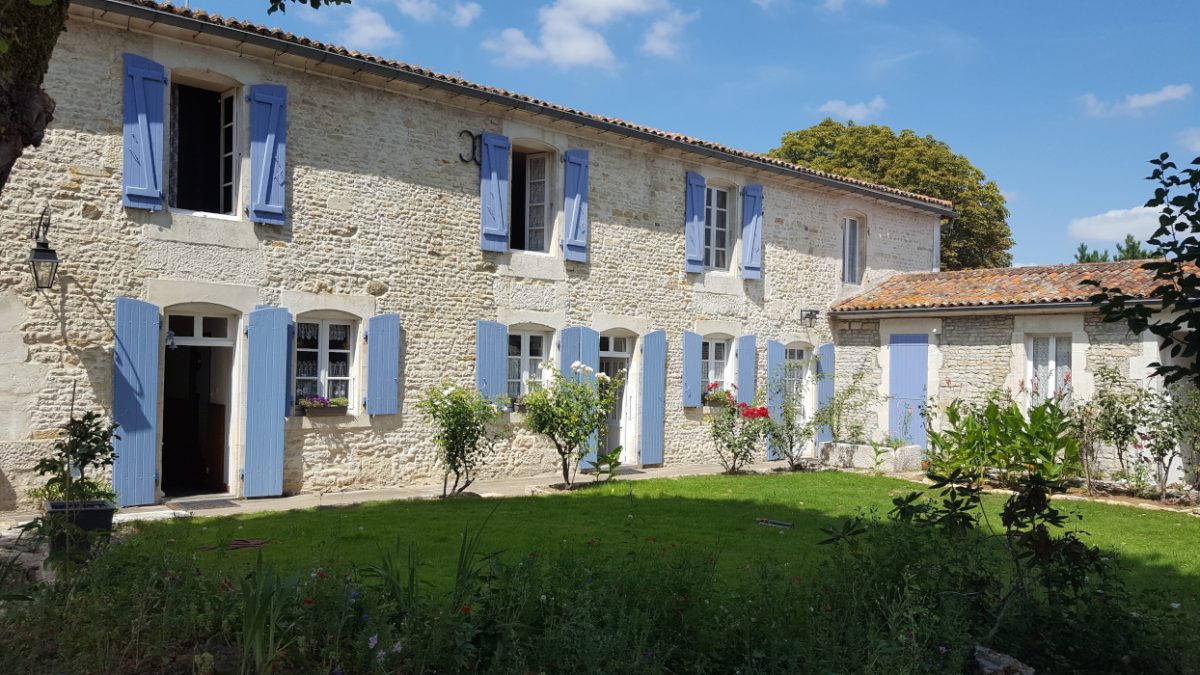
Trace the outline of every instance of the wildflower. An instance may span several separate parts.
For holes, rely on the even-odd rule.
[[[443,391],[443,395],[449,396],[455,392],[455,388],[453,385],[449,386],[444,390]]]
[[[374,650],[378,643],[378,635],[376,634],[370,637],[367,642],[369,649]]]
[[[939,645],[938,650],[940,654],[945,654],[949,651],[948,648],[943,645]]]
[[[470,606],[468,605],[464,605],[460,610],[461,614],[465,616],[470,614],[472,610]]]
[[[573,372],[580,373],[584,367],[584,365],[581,361],[577,360],[571,364],[570,368]]]
[[[392,645],[391,650],[394,653],[400,653],[402,650],[402,646],[401,642],[397,641]]]
[[[317,575],[316,575],[318,579],[324,581],[327,577],[327,573],[322,570],[318,570]]]
[[[1173,602],[1169,604],[1172,609],[1179,609],[1182,605],[1178,602]]]
[[[306,606],[310,606],[314,604],[314,599],[312,598],[305,598],[302,603]]]
[[[378,661],[382,662],[384,661],[386,657],[386,653],[384,650],[380,650],[377,655],[377,657]]]
[[[351,600],[358,599],[359,595],[359,591],[352,591],[350,595]]]
[[[603,372],[601,372],[596,375],[598,381],[606,382],[610,379],[608,375]]]

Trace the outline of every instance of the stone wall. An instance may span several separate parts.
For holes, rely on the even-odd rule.
[[[536,323],[549,329],[603,323],[638,333],[664,328],[668,336],[666,464],[716,459],[698,410],[682,409],[680,334],[703,325],[725,325],[759,337],[758,369],[762,382],[767,338],[818,344],[832,339],[824,319],[809,331],[798,316],[855,290],[839,283],[840,219],[848,209],[866,214],[868,283],[898,271],[932,269],[934,215],[849,192],[823,188],[775,174],[730,168],[705,158],[474,101],[464,106],[394,84],[388,89],[273,64],[258,58],[74,18],[58,43],[45,85],[59,104],[45,143],[20,159],[0,199],[0,224],[8,241],[19,242],[45,205],[53,213],[52,243],[63,259],[57,287],[43,294],[32,291],[23,246],[10,246],[0,272],[0,477],[0,511],[28,506],[22,495],[36,482],[30,470],[68,416],[73,388],[76,410],[111,408],[114,299],[120,296],[218,304],[242,321],[252,305],[297,303],[363,316],[398,311],[403,323],[401,414],[321,423],[289,419],[285,455],[286,492],[391,486],[439,479],[428,429],[413,407],[422,391],[444,379],[473,384],[476,319]],[[123,52],[137,53],[195,78],[214,73],[244,83],[274,82],[288,86],[288,228],[254,225],[243,217],[207,217],[168,210],[151,213],[121,207]],[[479,251],[479,168],[457,158],[465,149],[461,129],[499,131],[519,143],[541,143],[559,153],[573,147],[591,151],[590,263],[567,263],[557,254],[493,254]],[[688,169],[731,187],[760,182],[765,188],[764,279],[743,283],[735,274],[683,272],[683,194]],[[523,434],[490,465],[484,474],[528,474],[556,467],[548,444]],[[248,154],[242,138],[241,194],[248,190]],[[240,466],[240,435],[230,438],[232,467]]]

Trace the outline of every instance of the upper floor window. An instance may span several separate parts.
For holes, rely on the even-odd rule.
[[[529,392],[530,388],[540,382],[542,377],[542,364],[545,360],[549,336],[543,333],[531,332],[508,332],[507,395],[513,402]]]
[[[731,205],[730,190],[717,187],[707,187],[705,197],[704,254],[704,266],[706,270],[728,270],[732,245],[729,224],[729,213]]]
[[[235,147],[237,123],[236,88],[209,89],[176,82],[171,85],[169,160],[167,171],[169,179],[169,205],[176,208],[201,212],[232,215],[236,213],[237,177],[238,160]]]
[[[1071,379],[1071,336],[1036,336],[1029,338],[1027,354],[1030,395],[1030,403],[1035,406],[1055,397],[1064,397],[1069,394]]]
[[[511,249],[541,252],[547,252],[552,220],[550,209],[550,154],[546,152],[526,152],[515,148],[512,154],[512,173],[510,203],[510,245]]]
[[[356,323],[341,319],[320,320],[302,319],[296,322],[295,349],[295,390],[296,400],[316,396],[331,399],[346,399],[348,403],[353,403],[356,383],[354,371]]]
[[[712,337],[706,337],[701,344],[701,374],[702,380],[709,388],[715,383],[714,389],[726,389],[729,380],[728,373],[728,358],[730,343],[727,339]]]
[[[859,284],[862,277],[862,265],[863,257],[862,253],[863,229],[861,220],[856,217],[844,217],[843,222],[842,257],[842,282],[849,284]]]

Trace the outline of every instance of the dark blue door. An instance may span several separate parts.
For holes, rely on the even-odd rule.
[[[927,395],[928,357],[928,336],[924,334],[897,334],[891,336],[889,343],[889,354],[890,372],[888,406],[890,435],[906,442],[926,448],[925,422],[922,411]]]

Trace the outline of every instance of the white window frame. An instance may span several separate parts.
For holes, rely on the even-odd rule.
[[[731,375],[730,371],[732,343],[731,339],[719,336],[705,336],[701,343],[701,367],[702,385],[706,392],[711,382],[718,382],[721,389],[732,389]],[[718,346],[722,346],[724,359],[716,359],[715,354]]]
[[[806,390],[808,373],[808,348],[801,346],[787,346],[784,351],[783,372],[783,392],[786,399],[799,395],[802,406],[806,408],[807,396]]]
[[[1067,352],[1071,362],[1068,366],[1073,377],[1074,364],[1073,345],[1073,339],[1071,333],[1040,333],[1026,335],[1026,379],[1029,395],[1028,400],[1030,405],[1035,405],[1059,395],[1058,386],[1059,377],[1058,350],[1058,340],[1063,339],[1068,341]],[[1048,356],[1047,360],[1048,376],[1047,392],[1035,392],[1035,375],[1036,365],[1034,361],[1034,343],[1038,340],[1048,340]],[[1071,389],[1068,383],[1067,391]]]
[[[506,394],[513,400],[529,393],[531,385],[537,385],[544,381],[544,376],[541,364],[548,362],[551,339],[550,334],[539,331],[509,331],[509,342],[514,337],[521,338],[520,354],[515,356],[508,353],[510,345],[506,342],[505,350]],[[541,356],[535,357],[530,354],[531,337],[540,337],[542,346]],[[509,378],[509,366],[513,358],[519,360],[519,381]],[[511,385],[515,383],[519,383],[519,392],[516,397],[512,396]]]
[[[704,270],[709,271],[728,271],[733,257],[735,229],[732,225],[731,216],[734,210],[734,196],[736,192],[735,188],[719,185],[707,185],[705,191],[703,253]],[[715,242],[718,229],[716,216],[719,212],[725,214],[725,245],[719,248]],[[725,194],[725,208],[721,209],[716,206],[716,192]],[[723,265],[717,264],[716,258],[719,252],[725,259]]]
[[[842,282],[846,284],[858,285],[860,281],[860,253],[862,230],[862,220],[856,216],[844,216],[842,227]],[[852,242],[850,234],[852,230],[854,234]]]
[[[549,241],[553,223],[550,201],[550,172],[552,167],[550,153],[544,152],[526,154],[525,159],[525,183],[523,187],[525,196],[525,211],[524,218],[526,251],[545,253],[549,251]],[[542,228],[535,228],[531,226],[530,212],[533,206],[541,206],[543,210]],[[535,181],[532,177],[531,165],[536,159],[544,162],[545,166],[542,179]],[[531,188],[535,182],[542,183],[542,201],[539,205],[531,202]],[[532,234],[536,229],[541,229],[542,247],[538,248],[533,248],[530,243]]]
[[[315,380],[317,384],[317,395],[331,399],[329,383],[333,381],[347,381],[348,410],[357,410],[358,396],[357,358],[358,354],[358,321],[346,318],[317,318],[303,317],[296,319],[297,333],[292,356],[292,394],[298,405],[299,397],[298,386],[299,380]],[[350,348],[333,350],[328,345],[329,330],[331,325],[344,325],[348,327],[349,333],[347,341]],[[318,340],[316,349],[299,347],[299,324],[316,324],[318,328]],[[317,353],[318,372],[316,377],[307,376],[299,377],[300,352]],[[330,376],[329,371],[329,353],[347,353],[347,376]]]
[[[220,94],[220,193],[219,202],[222,215],[236,215],[238,211],[238,174],[239,164],[236,151],[239,139],[237,124],[238,117],[237,106],[237,87]],[[229,141],[226,143],[226,130],[229,130]],[[227,157],[230,169],[227,173],[226,168]],[[224,191],[229,188],[228,200]]]
[[[188,80],[177,84],[218,94],[220,108],[218,117],[219,137],[219,158],[217,190],[218,194],[218,212],[200,211],[177,206],[172,203],[175,198],[174,191],[169,191],[166,201],[169,212],[234,220],[240,220],[240,175],[241,153],[239,149],[242,138],[239,129],[242,115],[240,101],[241,85],[221,90],[221,85],[214,83],[208,84]],[[169,186],[178,180],[178,170],[179,158],[177,152],[167,152],[166,157]],[[178,103],[173,95],[168,95],[168,126],[166,132],[169,140],[172,133],[179,135],[184,130],[169,128],[177,124],[178,114],[169,107]],[[232,128],[231,144],[226,147],[224,130],[228,127]],[[231,170],[227,176],[224,165],[226,156],[231,157]],[[225,203],[224,189],[228,185],[231,189],[229,204]],[[227,119],[226,100],[230,101],[231,111]]]
[[[167,338],[168,348],[172,344],[176,346],[199,346],[234,347],[236,343],[237,319],[231,315],[213,314],[205,314],[189,312],[172,312],[167,312],[166,323],[168,334]],[[203,322],[205,318],[225,319],[227,328],[225,337],[203,337]],[[193,319],[193,331],[191,336],[176,336],[170,329],[171,319],[177,317],[189,317]]]

